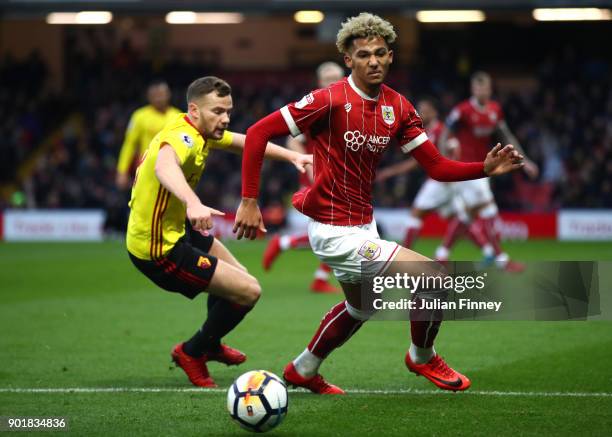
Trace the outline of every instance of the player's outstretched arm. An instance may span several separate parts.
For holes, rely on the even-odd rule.
[[[238,239],[244,238],[255,239],[258,230],[266,232],[257,202],[259,190],[261,168],[267,144],[272,137],[279,136],[285,136],[289,134],[289,129],[279,110],[275,112],[260,120],[248,129],[245,141],[242,165],[242,200],[237,212],[233,232],[236,233]]]
[[[198,197],[188,184],[180,167],[180,163],[178,157],[170,145],[165,144],[160,147],[155,166],[155,173],[160,183],[181,201],[185,204],[187,217],[194,229],[198,231],[205,232],[213,227],[212,216],[217,215],[223,216],[224,213],[215,209],[204,206]]]
[[[267,142],[264,156],[268,159],[283,161],[293,164],[299,172],[304,173],[306,170],[306,166],[312,165],[312,155],[308,155],[284,148],[271,142]],[[243,154],[246,140],[246,136],[243,134],[232,132],[232,143],[228,148],[228,150],[234,153]]]

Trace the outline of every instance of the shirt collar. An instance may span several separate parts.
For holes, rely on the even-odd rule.
[[[470,103],[474,108],[480,112],[484,112],[486,110],[487,106],[488,105],[481,105],[476,98],[472,96],[471,98],[470,96]]]
[[[357,87],[353,79],[352,74],[348,76],[348,82],[352,89],[361,97],[366,100],[373,101],[377,101],[379,96],[373,97],[368,96],[367,94]]]
[[[200,136],[204,137],[202,134],[193,123],[190,119],[186,113],[183,118]]]

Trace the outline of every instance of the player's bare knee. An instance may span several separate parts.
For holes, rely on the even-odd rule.
[[[248,306],[254,306],[259,299],[262,291],[259,282],[253,277],[249,275],[249,279],[247,280],[242,288],[240,295],[240,304]]]

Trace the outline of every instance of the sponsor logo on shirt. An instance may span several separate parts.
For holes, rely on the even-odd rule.
[[[314,95],[310,92],[297,102],[295,103],[295,107],[299,109],[302,109],[308,105],[313,103],[314,101]]]
[[[389,106],[381,105],[381,109],[384,122],[389,125],[391,125],[395,122],[395,118],[394,111],[392,106]]]
[[[364,134],[357,130],[353,131],[346,131],[343,137],[347,148],[354,152],[358,151],[363,147],[365,147],[372,152],[377,153],[382,153],[390,141],[390,136],[368,135]]]
[[[372,261],[376,259],[380,256],[381,252],[381,248],[378,244],[368,240],[366,240],[359,250],[358,254],[367,260]]]

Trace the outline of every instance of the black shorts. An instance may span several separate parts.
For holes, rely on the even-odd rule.
[[[142,260],[128,252],[131,261],[140,271],[158,286],[168,291],[180,293],[189,298],[193,299],[207,288],[216,269],[218,259],[208,253],[214,241],[214,236],[204,236],[187,225],[185,234],[165,256],[157,260]]]

